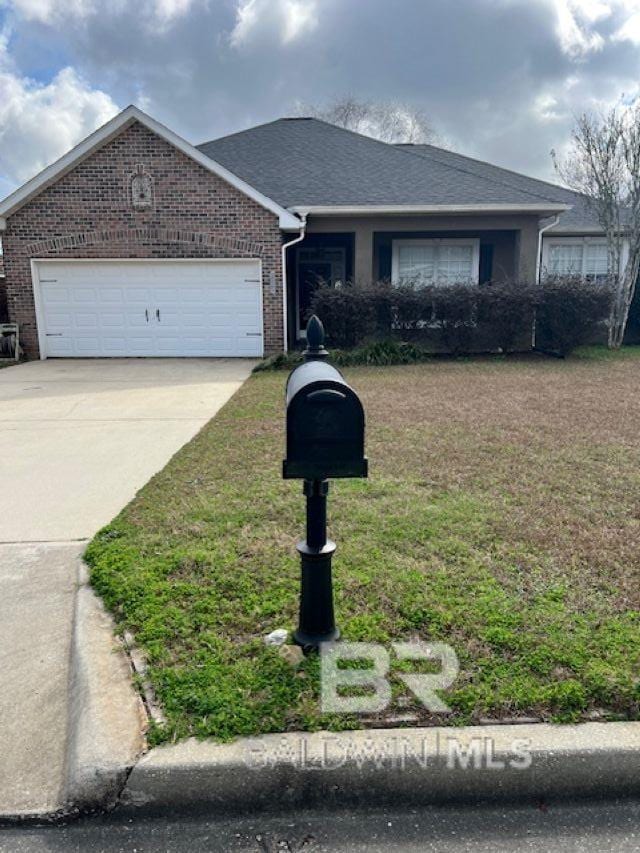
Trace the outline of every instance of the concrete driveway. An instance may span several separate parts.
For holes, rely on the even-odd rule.
[[[0,816],[50,813],[63,806],[69,785],[69,764],[77,748],[76,719],[82,710],[73,696],[79,680],[77,656],[74,652],[82,620],[78,618],[80,559],[86,541],[124,507],[155,472],[213,416],[249,375],[254,361],[230,359],[158,360],[119,359],[33,362],[0,370],[0,463],[2,494],[0,517],[0,799]],[[113,654],[109,624],[104,638],[80,646],[100,646],[107,651],[87,662],[83,683],[98,671],[96,693],[112,702],[104,708],[105,725],[133,751],[139,735],[127,669]],[[126,705],[130,731],[120,719]],[[92,732],[96,715],[88,720]]]
[[[215,414],[247,377],[255,361],[229,359],[212,360],[202,359],[116,359],[112,360],[51,360],[29,363],[0,370],[0,467],[2,471],[3,510],[0,514],[0,542],[66,541],[90,537],[132,499],[139,488]]]

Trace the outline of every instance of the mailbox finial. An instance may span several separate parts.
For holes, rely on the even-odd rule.
[[[306,332],[307,347],[303,354],[305,361],[319,360],[323,360],[327,358],[329,354],[324,345],[324,340],[325,334],[323,324],[316,315],[312,315],[307,323]]]

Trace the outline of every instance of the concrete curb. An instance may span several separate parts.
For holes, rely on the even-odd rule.
[[[325,732],[270,735],[223,744],[190,740],[175,745],[156,748],[142,758],[130,774],[120,799],[122,809],[152,814],[171,809],[232,813],[250,806],[252,810],[286,806],[399,804],[412,805],[472,800],[491,801],[536,800],[626,796],[640,793],[640,722],[622,722],[557,726],[548,724],[376,730],[335,733]]]
[[[131,671],[123,649],[117,647],[112,619],[89,585],[86,565],[80,561],[72,638],[69,695],[69,711],[66,778],[63,809],[67,813],[106,809],[115,805],[131,768],[145,747],[144,732],[146,725],[146,716],[142,702],[131,683]]]

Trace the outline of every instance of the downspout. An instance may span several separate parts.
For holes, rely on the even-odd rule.
[[[546,231],[558,224],[560,215],[556,214],[552,222],[551,222],[539,229],[538,238],[538,245],[536,269],[536,284],[540,284],[541,277],[542,259],[543,235]]]
[[[285,354],[288,350],[288,315],[287,292],[287,270],[286,255],[287,249],[302,241],[306,235],[306,225],[307,217],[305,213],[302,217],[299,236],[288,242],[282,245],[282,258],[281,262],[283,282],[283,347]]]
[[[560,214],[556,214],[551,222],[539,229],[538,234],[538,239],[535,281],[536,285],[540,285],[541,281],[542,265],[543,235],[549,229],[556,226],[559,222]],[[535,308],[532,326],[532,335],[531,344],[533,350],[536,346],[536,323]]]

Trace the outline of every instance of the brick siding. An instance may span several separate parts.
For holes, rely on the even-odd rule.
[[[29,358],[39,355],[30,262],[31,258],[241,258],[258,257],[262,259],[265,353],[283,350],[281,238],[277,217],[221,179],[212,174],[136,121],[8,218],[3,240],[8,310],[11,320],[21,325],[21,340]],[[153,178],[154,202],[152,209],[135,211],[129,201],[130,178],[140,163]]]

